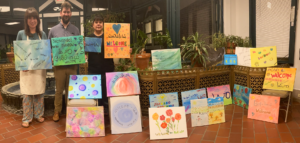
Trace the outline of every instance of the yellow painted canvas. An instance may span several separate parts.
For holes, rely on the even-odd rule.
[[[295,80],[296,72],[296,68],[267,68],[267,69],[263,86],[263,89],[271,89],[287,91],[293,91],[294,84]]]
[[[104,50],[105,58],[130,58],[130,24],[128,23],[105,23],[104,26]]]
[[[276,46],[270,46],[270,47],[252,48],[250,49],[251,61],[251,67],[267,67],[276,66],[277,64],[277,51]]]

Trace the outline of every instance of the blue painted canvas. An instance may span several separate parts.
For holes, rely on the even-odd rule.
[[[68,65],[81,64],[85,63],[85,54],[83,40],[83,36],[68,36],[70,37],[65,37],[51,38],[52,49],[54,66]]]
[[[191,113],[191,106],[190,101],[194,99],[202,99],[206,98],[206,89],[204,88],[200,89],[199,89],[187,91],[181,92],[182,102],[183,106],[185,106],[185,113],[187,114]]]
[[[165,93],[149,95],[150,107],[153,108],[170,107],[179,107],[178,94],[177,92],[172,92],[174,93]]]
[[[233,54],[228,54],[224,55],[224,65],[237,65],[237,55]]]
[[[86,37],[85,38],[85,43],[86,41],[85,48],[85,52],[94,52],[101,53],[101,50],[102,38]]]
[[[70,75],[69,84],[69,91],[68,95],[69,99],[102,99],[102,92],[101,79],[101,75]]]
[[[26,41],[28,40],[24,40],[20,41],[14,41],[14,49],[15,67],[16,71],[27,70],[31,70],[48,69],[52,69],[51,53],[50,40],[32,40]]]
[[[151,50],[152,62],[153,70],[165,70],[178,69],[182,69],[181,60],[181,58],[180,49],[167,49],[163,50]]]
[[[252,89],[247,87],[236,84],[234,84],[233,96],[234,102],[233,100],[234,104],[235,104],[241,107],[243,107],[247,109],[248,109],[249,103],[249,97],[252,92]]]

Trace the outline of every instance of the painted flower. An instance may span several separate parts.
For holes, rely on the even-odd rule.
[[[160,120],[163,120],[161,121],[165,120],[165,116],[163,115],[161,115],[160,118]]]
[[[156,113],[155,112],[152,116],[153,120],[158,120],[158,116],[160,116]]]
[[[240,105],[242,102],[242,100],[239,100]]]
[[[241,92],[243,92],[243,89],[241,89]]]
[[[176,121],[175,120],[174,116],[173,118],[172,116],[172,122]]]
[[[180,113],[176,113],[175,115],[175,119],[179,121],[181,118],[181,114]]]
[[[246,104],[244,104],[243,107],[246,108]]]
[[[235,103],[236,104],[237,104],[236,100]]]
[[[164,130],[167,126],[167,123],[163,122],[161,125],[161,126]]]
[[[246,87],[245,89],[245,93],[247,94],[248,93],[248,89]]]
[[[236,101],[236,97],[234,97],[235,102]]]
[[[236,92],[236,89],[234,89],[234,92]]]
[[[168,124],[170,122],[170,118],[167,118],[166,121]]]
[[[172,110],[170,109],[166,111],[167,116],[172,116],[173,114]]]

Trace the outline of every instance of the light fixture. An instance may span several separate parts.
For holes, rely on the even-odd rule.
[[[10,7],[8,6],[0,6],[0,12],[9,12],[10,11]]]
[[[7,23],[4,24],[8,25],[15,25],[21,23],[19,22],[11,22]]]
[[[19,11],[26,12],[27,9],[23,8],[16,8],[12,9],[15,11]]]
[[[60,7],[53,7],[53,10],[56,11],[61,11]]]
[[[92,11],[101,11],[108,10],[108,8],[92,8]]]

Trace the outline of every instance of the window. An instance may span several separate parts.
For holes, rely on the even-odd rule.
[[[151,22],[149,22],[145,24],[145,29],[148,39],[147,43],[149,44],[152,43],[152,31]]]
[[[9,0],[1,0],[0,3],[0,13],[1,17],[3,15],[10,15],[11,14],[10,11],[10,4]]]
[[[155,22],[156,32],[161,32],[163,29],[162,24],[163,26],[162,19],[157,20]]]

